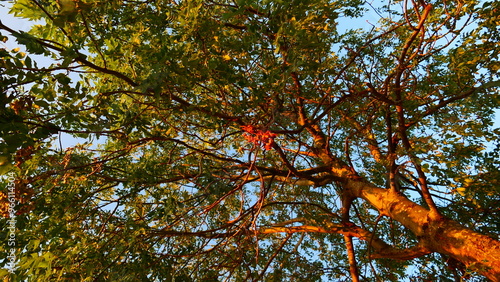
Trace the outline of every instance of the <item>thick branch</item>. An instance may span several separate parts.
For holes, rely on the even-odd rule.
[[[454,221],[443,217],[439,218],[434,218],[431,212],[425,208],[412,202],[403,195],[399,193],[395,193],[391,190],[379,188],[361,179],[352,179],[346,181],[344,185],[349,189],[354,196],[365,199],[382,214],[391,217],[406,227],[418,237],[421,244],[409,250],[410,258],[416,255],[429,251],[436,252],[450,256],[475,269],[483,275],[495,281],[500,281],[500,242],[489,237],[475,232],[462,226]],[[390,257],[394,257],[390,252],[386,252]],[[403,258],[406,256],[399,256]]]
[[[352,239],[352,237],[345,235],[344,234],[344,239],[345,239],[348,256],[350,268],[351,277],[353,282],[358,282],[359,280],[359,274],[356,260],[354,247]]]
[[[393,248],[385,249],[378,252],[370,255],[370,258],[374,259],[377,258],[386,258],[400,260],[404,261],[409,260],[423,256],[432,253],[429,249],[424,243],[420,243],[413,247],[406,249],[402,250]]]
[[[149,233],[150,236],[172,237],[197,237],[213,239],[232,237],[241,232],[253,235],[258,234],[267,234],[284,233],[288,234],[299,233],[326,233],[341,234],[350,237],[356,237],[370,243],[370,247],[376,252],[371,256],[374,258],[388,258],[404,260],[410,259],[431,253],[421,245],[407,249],[397,249],[389,245],[372,233],[352,224],[347,226],[339,224],[327,224],[324,227],[308,225],[296,226],[282,226],[283,223],[276,226],[266,227],[262,227],[255,230],[247,229],[238,229],[237,231],[219,232],[220,228],[216,230],[209,230],[193,232],[189,232],[166,230],[156,230]],[[295,220],[291,220],[285,223],[292,223],[305,221],[302,218]]]

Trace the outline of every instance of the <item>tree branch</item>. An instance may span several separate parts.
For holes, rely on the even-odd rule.
[[[351,276],[353,282],[359,282],[359,273],[357,265],[352,237],[344,234],[344,238],[346,245],[347,250]]]
[[[408,249],[399,249],[392,247],[372,233],[352,224],[347,225],[328,223],[323,227],[309,225],[293,226],[281,226],[281,225],[304,221],[304,219],[296,219],[287,221],[276,226],[266,227],[262,227],[255,229],[240,229],[236,231],[222,232],[217,232],[217,230],[221,230],[223,227],[216,229],[193,232],[188,232],[168,230],[153,230],[149,232],[148,236],[175,237],[199,237],[211,239],[228,238],[242,232],[250,234],[259,234],[263,235],[267,234],[284,233],[288,234],[299,233],[318,233],[341,234],[347,237],[356,237],[369,243],[371,248],[376,251],[369,257],[374,258],[390,258],[402,260],[407,260],[422,256],[432,252],[425,247],[423,243]]]
[[[81,54],[78,50],[75,50],[77,56],[75,59],[76,61],[85,66],[95,70],[99,72],[111,75],[123,80],[128,84],[135,87],[139,85],[139,84],[127,76],[120,72],[103,67],[98,66],[92,63],[85,58],[85,55]],[[33,40],[37,43],[45,47],[61,53],[65,51],[63,48],[55,46],[55,45],[48,43],[30,35],[28,35],[22,32],[18,32],[6,26],[0,21],[0,29],[3,29],[9,32],[17,38],[21,38],[26,39]]]

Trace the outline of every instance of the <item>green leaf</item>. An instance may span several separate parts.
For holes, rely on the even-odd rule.
[[[21,31],[18,32],[20,33],[16,33],[12,35],[16,37],[16,41],[20,44],[26,46],[27,51],[34,54],[41,55],[48,55],[51,53],[41,44],[42,43],[37,40],[37,38],[33,36],[28,33]]]

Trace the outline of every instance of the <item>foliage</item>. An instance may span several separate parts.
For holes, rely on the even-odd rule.
[[[349,181],[358,179],[398,193],[479,233],[498,239],[500,159],[499,129],[493,128],[494,114],[500,105],[498,73],[500,5],[497,1],[396,1],[368,4],[363,1],[299,0],[283,1],[251,0],[108,1],[94,0],[16,0],[10,11],[17,17],[45,22],[21,33],[7,23],[0,23],[3,38],[10,34],[27,51],[1,49],[0,173],[15,172],[17,196],[16,253],[20,265],[13,276],[14,281],[34,280],[131,281],[351,281],[345,237],[354,236],[355,257],[361,279],[369,281],[448,280],[471,277],[482,269],[467,268],[449,255],[434,253],[402,261],[389,258],[373,259],[375,237],[400,250],[418,244],[419,239],[410,228],[383,213],[361,196],[350,197]],[[65,147],[63,135],[80,139],[79,145]],[[379,21],[357,26],[369,15],[376,15]],[[0,259],[7,260],[8,246],[1,246]]]

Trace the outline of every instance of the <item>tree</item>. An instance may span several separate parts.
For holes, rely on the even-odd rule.
[[[500,3],[496,1],[394,1],[369,4],[362,1],[301,0],[281,1],[249,0],[109,1],[85,0],[61,1],[17,0],[10,11],[19,17],[44,22],[23,33],[0,21],[2,34],[13,36],[27,51],[1,49],[2,89],[1,130],[2,173],[15,174],[16,215],[4,211],[3,225],[16,216],[15,251],[18,264],[12,279],[115,281],[349,281],[401,281],[460,281],[465,278],[500,281],[499,203],[500,130],[493,127],[494,113],[500,104],[498,72]],[[81,139],[77,146],[63,147],[63,134]],[[380,21],[355,27],[368,14],[376,14]],[[8,261],[9,247],[2,245],[1,260]],[[8,181],[3,181],[3,202],[6,206]],[[53,64],[42,67],[41,57],[51,58]]]

